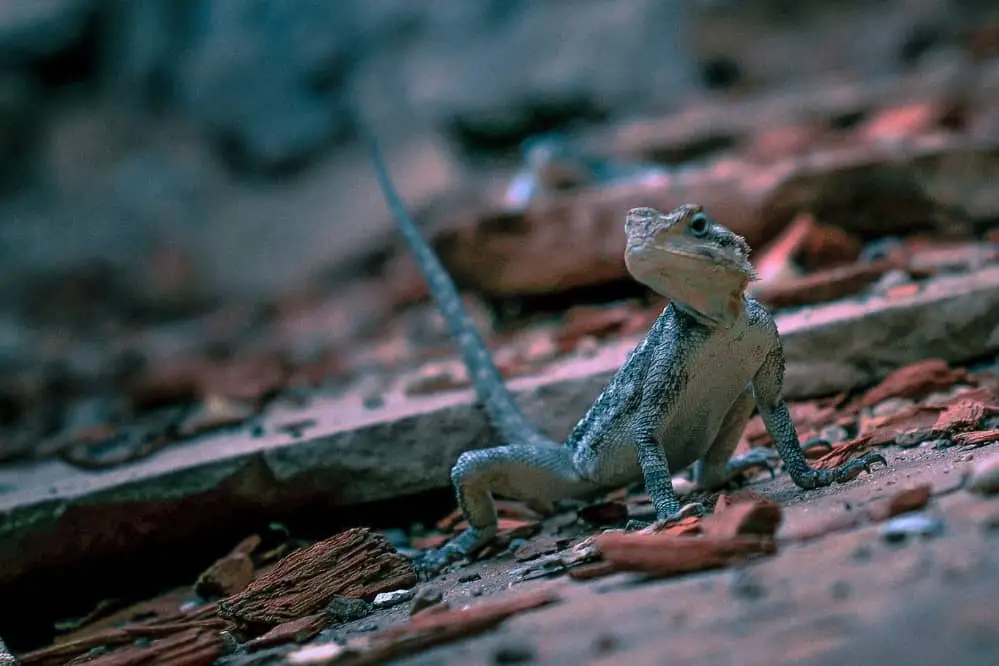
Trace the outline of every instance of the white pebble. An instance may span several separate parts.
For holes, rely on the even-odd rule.
[[[373,601],[373,605],[378,608],[387,608],[412,599],[415,594],[413,589],[402,589],[394,591],[381,593],[376,595]]]

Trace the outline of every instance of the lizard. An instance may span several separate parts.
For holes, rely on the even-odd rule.
[[[368,144],[382,193],[399,230],[411,250],[465,363],[478,401],[504,445],[461,452],[449,473],[459,507],[470,527],[439,548],[428,553],[419,566],[429,576],[458,560],[472,556],[495,538],[498,522],[493,495],[542,504],[582,497],[644,481],[659,526],[707,511],[701,502],[680,503],[670,474],[691,467],[697,488],[711,491],[730,483],[739,473],[779,456],[794,484],[805,491],[847,481],[887,460],[872,452],[831,469],[812,468],[803,452],[814,440],[801,445],[782,391],[786,363],[776,322],[765,306],[746,292],[749,282],[758,278],[749,258],[751,250],[745,239],[710,217],[699,203],[683,204],[666,213],[647,207],[633,208],[625,214],[625,265],[631,276],[669,300],[645,337],[631,352],[563,442],[555,442],[527,420],[507,387],[459,296],[457,286],[408,211],[394,185],[377,140],[368,133]],[[739,456],[732,455],[755,408],[759,412],[777,450],[759,447]]]

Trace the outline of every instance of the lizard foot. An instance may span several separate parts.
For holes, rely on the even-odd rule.
[[[453,563],[471,556],[490,542],[495,531],[479,530],[471,526],[454,539],[438,549],[427,551],[421,559],[415,563],[418,576],[421,580],[429,580],[441,572],[444,568]]]
[[[731,458],[726,466],[725,475],[730,480],[751,469],[761,467],[766,468],[772,479],[781,456],[775,449],[764,447],[755,447],[744,454]]]
[[[804,489],[813,489],[828,486],[834,483],[844,483],[852,480],[865,471],[870,473],[875,464],[879,463],[887,468],[887,462],[883,455],[872,452],[832,469],[824,469],[820,470],[808,469],[807,473],[792,474],[795,484]]]
[[[658,531],[672,524],[691,516],[699,517],[706,514],[706,509],[703,504],[697,502],[693,502],[685,505],[675,512],[664,518],[655,521],[651,523],[633,519],[628,521],[625,528],[626,531],[647,530],[654,532]]]

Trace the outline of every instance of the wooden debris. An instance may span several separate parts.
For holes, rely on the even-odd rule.
[[[999,441],[999,430],[994,429],[992,430],[976,431],[957,433],[951,438],[956,445],[973,447],[982,446],[994,442]]]
[[[852,440],[845,442],[833,447],[829,452],[823,455],[815,461],[815,467],[822,469],[832,469],[864,454],[873,448],[870,435],[863,435]]]
[[[245,646],[248,651],[254,651],[291,642],[303,643],[313,638],[330,625],[331,619],[328,613],[321,612],[277,625],[262,635],[247,642]]]
[[[737,501],[728,505],[721,511],[716,508],[715,512],[700,520],[702,530],[708,537],[731,538],[742,536],[773,537],[782,520],[782,510],[780,505],[775,502],[767,500]]]
[[[875,521],[882,521],[902,514],[920,510],[928,503],[932,493],[932,487],[928,482],[895,493],[888,499],[872,503],[866,510],[869,517]]]
[[[639,572],[658,577],[667,577],[728,566],[754,556],[775,554],[776,547],[772,539],[747,536],[726,537],[706,536],[677,536],[669,534],[605,533],[596,538],[595,545],[602,558],[612,566],[613,570]]]
[[[988,413],[998,411],[978,400],[966,398],[959,398],[947,406],[939,415],[932,428],[935,433],[956,433],[970,431],[976,429]]]
[[[914,399],[920,399],[934,392],[947,389],[966,378],[966,372],[961,369],[952,369],[945,360],[934,358],[909,364],[890,373],[876,386],[867,392],[856,404],[855,408],[871,407],[892,397],[902,397]]]
[[[552,590],[539,590],[532,593],[515,597],[477,604],[469,607],[453,610],[442,604],[429,607],[417,613],[405,624],[382,631],[372,636],[368,646],[346,654],[335,662],[339,666],[365,666],[382,663],[397,656],[410,655],[432,646],[481,633],[497,626],[512,616],[558,602],[561,598]]]
[[[253,629],[271,627],[320,612],[335,596],[346,596],[371,600],[377,593],[412,587],[417,579],[409,560],[397,552],[381,534],[367,528],[353,528],[310,546],[293,552],[281,560],[269,571],[255,580],[243,591],[220,602],[220,614]]]
[[[210,664],[225,652],[226,646],[219,633],[227,624],[222,620],[217,618],[213,620],[189,620],[177,623],[134,623],[120,628],[106,629],[73,641],[61,643],[22,655],[21,660],[22,666],[60,666],[91,653],[94,649],[104,649],[110,652],[86,663],[100,663],[106,666],[139,663],[149,660],[159,660],[159,663]],[[150,642],[143,646],[134,644],[140,639]]]
[[[243,590],[252,580],[254,572],[254,564],[250,556],[260,546],[261,538],[257,535],[252,535],[242,541],[228,554],[214,563],[197,578],[194,587],[195,592],[200,596],[207,599],[232,595]]]

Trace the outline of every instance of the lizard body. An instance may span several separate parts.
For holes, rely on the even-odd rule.
[[[545,503],[560,499],[585,496],[643,479],[660,523],[705,512],[700,504],[681,505],[672,485],[671,473],[692,466],[698,487],[717,488],[748,467],[766,463],[776,454],[766,448],[733,458],[733,453],[755,405],[759,411],[789,474],[799,488],[810,489],[848,480],[885,458],[872,453],[831,470],[814,470],[808,465],[781,392],[785,363],[776,324],[764,306],[746,294],[747,283],[755,277],[746,240],[709,218],[699,205],[683,205],[665,214],[650,208],[633,208],[626,217],[626,265],[632,276],[670,300],[646,336],[631,353],[563,443],[553,441],[531,425],[518,408],[462,304],[455,285],[407,211],[393,185],[376,142],[371,139],[373,158],[381,187],[398,226],[412,251],[460,350],[479,401],[506,445],[462,452],[450,473],[460,508],[471,527],[429,557],[423,566],[431,572],[488,544],[497,531],[497,517],[492,495]]]

